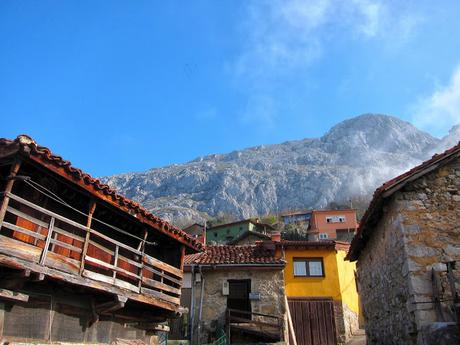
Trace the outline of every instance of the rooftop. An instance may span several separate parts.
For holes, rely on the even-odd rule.
[[[97,197],[132,215],[140,221],[177,240],[193,250],[202,250],[202,244],[191,237],[180,229],[166,221],[154,215],[141,206],[136,202],[125,197],[117,192],[106,184],[77,168],[73,167],[70,161],[65,160],[60,156],[53,154],[50,149],[39,145],[30,137],[26,135],[20,135],[14,140],[0,138],[0,151],[5,157],[18,153],[22,156],[33,161],[65,178],[69,181],[78,185]]]
[[[458,157],[460,153],[460,141],[457,145],[440,154],[436,154],[430,159],[400,175],[386,182],[375,191],[369,206],[360,222],[357,234],[353,238],[349,252],[347,256],[349,260],[354,261],[358,259],[361,252],[372,234],[374,227],[381,215],[384,201],[406,185],[407,183],[419,178],[437,168],[441,165],[446,163],[452,159]]]
[[[185,265],[247,265],[257,265],[264,264],[268,266],[285,266],[285,261],[281,258],[275,257],[275,251],[260,245],[251,245],[239,246],[224,245],[220,246],[207,246],[204,251],[200,253],[188,255],[185,258]]]

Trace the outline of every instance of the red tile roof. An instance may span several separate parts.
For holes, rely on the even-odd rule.
[[[326,250],[341,250],[348,251],[350,244],[347,242],[331,240],[310,241],[306,240],[283,240],[279,241],[260,241],[256,243],[259,245],[270,247],[298,248],[301,247],[307,250],[321,249]]]
[[[402,188],[405,184],[422,176],[448,162],[451,158],[459,156],[460,150],[460,141],[457,145],[440,154],[436,154],[430,159],[400,175],[386,182],[374,192],[372,201],[370,202],[369,206],[360,222],[359,228],[357,233],[351,242],[351,246],[346,259],[353,261],[357,260],[362,250],[365,246],[372,233],[374,227],[381,215],[384,200],[391,196],[398,190]]]
[[[99,198],[104,200],[119,208],[123,211],[129,213],[142,222],[171,237],[181,242],[193,250],[201,250],[203,245],[178,228],[164,220],[152,214],[136,202],[125,197],[119,194],[108,185],[102,183],[97,179],[79,169],[72,166],[70,162],[65,160],[61,157],[52,153],[48,148],[38,145],[33,139],[26,135],[20,135],[14,140],[0,138],[0,153],[5,157],[19,153],[23,157],[30,159],[40,164],[49,170],[51,170],[83,188]]]
[[[223,245],[219,246],[207,246],[204,252],[188,255],[185,258],[184,265],[230,265],[253,265],[284,266],[285,262],[282,258],[276,258],[274,250],[269,250],[263,246],[257,245],[234,246],[228,245]]]

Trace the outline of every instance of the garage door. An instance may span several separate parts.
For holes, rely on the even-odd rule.
[[[333,301],[326,299],[307,299],[293,298],[288,300],[289,307],[298,345],[337,345]]]

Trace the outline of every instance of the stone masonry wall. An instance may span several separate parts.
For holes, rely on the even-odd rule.
[[[452,321],[453,317],[449,301],[442,304],[442,317],[436,311],[433,303],[433,290],[431,276],[432,267],[438,272],[441,278],[441,299],[452,300],[446,276],[446,262],[457,261],[456,279],[458,291],[460,279],[460,223],[460,163],[459,158],[408,184],[400,191],[394,194],[384,208],[383,215],[375,229],[373,235],[358,259],[358,279],[369,344],[432,344],[426,341],[429,337],[425,332],[434,322]]]
[[[227,306],[227,296],[222,295],[222,288],[223,282],[232,279],[251,279],[251,292],[260,292],[260,300],[251,302],[252,311],[269,314],[274,314],[285,318],[285,301],[284,274],[282,270],[268,270],[246,269],[236,270],[232,270],[219,270],[203,271],[203,275],[205,279],[205,291],[203,301],[201,332],[201,343],[208,343],[211,335],[219,327],[223,327],[225,323],[225,313]],[[197,290],[196,298],[197,306],[199,303],[199,293]],[[199,290],[199,285],[195,288]]]
[[[454,320],[451,308],[452,302],[442,303],[442,316],[436,309],[433,303],[433,291],[431,275],[432,267],[438,272],[441,278],[442,288],[440,292],[441,299],[448,300],[452,298],[446,275],[446,263],[457,261],[456,279],[458,292],[460,279],[460,233],[460,159],[457,159],[446,165],[418,179],[405,187],[398,197],[398,201],[401,205],[401,214],[403,218],[402,228],[407,255],[407,261],[406,265],[408,273],[410,299],[408,305],[409,310],[414,313],[418,332],[418,343],[423,344],[423,336],[420,331],[433,322],[448,321]]]
[[[378,224],[373,230],[372,236],[360,256],[357,262],[359,290],[362,303],[367,337],[369,345],[404,345],[415,344],[416,340],[414,332],[415,328],[415,319],[413,314],[408,311],[406,304],[409,298],[407,271],[403,235],[401,230],[402,220],[399,211],[399,205],[394,202],[390,202]]]

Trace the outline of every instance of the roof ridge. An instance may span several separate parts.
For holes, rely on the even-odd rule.
[[[195,249],[202,249],[203,245],[179,228],[155,215],[143,207],[138,203],[120,194],[114,189],[108,185],[103,183],[97,178],[95,178],[80,169],[73,166],[70,161],[66,160],[60,156],[55,154],[48,148],[44,146],[38,145],[36,141],[31,137],[25,134],[20,134],[14,140],[3,138],[0,139],[0,145],[4,146],[9,145],[18,145],[23,154],[37,156],[40,160],[49,162],[56,166],[65,170],[68,175],[81,180],[87,185],[91,185],[95,190],[95,192],[110,196],[114,202],[121,206],[127,207],[136,213],[152,221],[167,232],[171,234],[177,235],[182,238],[187,244]]]

